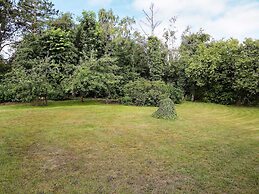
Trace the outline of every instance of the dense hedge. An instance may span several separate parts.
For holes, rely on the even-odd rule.
[[[121,100],[122,103],[127,104],[132,104],[140,106],[145,106],[143,105],[152,106],[150,105],[158,106],[160,101],[165,98],[171,98],[175,103],[179,103],[181,102],[183,98],[183,94],[182,90],[174,87],[173,86],[162,81],[151,81],[143,79],[141,79],[136,81],[127,83],[124,88],[124,96]]]

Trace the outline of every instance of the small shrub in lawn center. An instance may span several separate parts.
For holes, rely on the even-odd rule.
[[[170,98],[166,98],[162,100],[161,99],[160,104],[158,110],[155,112],[154,112],[152,116],[159,119],[175,119],[177,116],[176,109],[175,111],[175,106],[173,102]]]

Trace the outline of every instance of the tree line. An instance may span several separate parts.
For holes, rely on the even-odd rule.
[[[134,28],[136,21],[129,17],[120,18],[110,10],[101,9],[97,14],[92,11],[84,11],[76,21],[70,13],[60,13],[54,9],[54,5],[47,0],[21,0],[17,1],[7,0],[0,0],[1,32],[0,37],[1,53],[5,52],[5,46],[13,47],[14,51],[8,59],[0,58],[0,102],[32,102],[43,99],[43,103],[47,103],[47,99],[58,100],[68,99],[79,96],[82,101],[88,97],[112,99],[116,99],[123,103],[141,105],[156,105],[161,99],[169,97],[176,103],[180,103],[183,99],[226,104],[243,104],[250,105],[259,103],[259,40],[248,38],[241,42],[236,39],[220,40],[215,40],[208,34],[201,30],[197,32],[191,32],[187,29],[182,35],[180,46],[175,46],[176,39],[175,18],[170,19],[170,25],[164,31],[163,39],[154,36],[154,29],[159,23],[150,21],[153,27],[150,34],[140,32]]]

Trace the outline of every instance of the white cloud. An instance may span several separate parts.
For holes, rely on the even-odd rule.
[[[156,33],[161,36],[163,28],[168,24],[168,19],[173,16],[177,16],[178,20],[177,22],[179,31],[181,31],[188,25],[192,26],[193,31],[197,31],[199,28],[203,28],[207,32],[217,39],[233,37],[242,40],[246,37],[259,38],[259,2],[254,0],[242,0],[238,1],[230,0],[156,0],[133,0],[133,5],[135,9],[140,11],[143,9],[147,10],[153,1],[158,10],[157,18],[163,21],[163,24],[157,29]]]

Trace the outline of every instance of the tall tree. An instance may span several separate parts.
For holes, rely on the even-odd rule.
[[[92,54],[93,55],[100,55],[100,46],[99,46],[101,41],[99,38],[99,33],[98,35],[96,16],[94,12],[92,11],[83,11],[82,16],[83,17],[79,18],[79,23],[76,28],[75,33],[75,38],[74,43],[76,47],[78,50],[78,54],[80,58],[85,57],[90,58]]]
[[[58,18],[56,18],[52,19],[49,23],[50,27],[57,29],[59,28],[63,30],[64,31],[73,31],[75,27],[75,25],[72,14],[68,12],[67,13],[63,13],[59,14]]]
[[[31,68],[32,66],[31,61],[36,58],[41,59],[48,58],[56,63],[61,64],[77,64],[78,58],[77,51],[73,43],[73,39],[70,31],[64,31],[59,28],[56,29],[52,28],[46,30],[39,34],[35,34],[33,33],[26,35],[17,48],[17,51],[15,55],[15,64],[22,65],[27,68]]]
[[[112,10],[106,11],[108,10],[102,9],[98,12],[98,31],[100,36],[99,37],[101,41],[101,45],[103,48],[103,54],[107,55],[111,55],[113,50],[112,40],[115,38],[116,28],[117,25],[119,20],[119,17],[115,15],[114,14]]]
[[[204,33],[202,29],[196,33],[189,33],[188,29],[187,28],[186,33],[184,33],[182,37],[182,41],[179,49],[180,55],[180,62],[185,70],[189,68],[187,67],[190,66],[192,57],[193,56],[196,54],[198,49],[201,44],[205,44],[209,42],[210,40],[210,35],[205,33]],[[190,73],[190,75],[186,81],[185,86],[186,93],[191,95],[191,100],[193,101],[195,100],[196,82],[193,78],[192,80],[192,76]]]
[[[0,53],[6,46],[10,45],[15,36],[15,32],[17,31],[17,22],[16,18],[18,15],[18,10],[17,12],[15,1],[9,0],[1,0],[0,3],[0,46]]]
[[[150,79],[154,81],[157,80],[162,80],[162,79],[164,75],[165,65],[166,65],[165,60],[166,54],[163,46],[161,42],[157,37],[152,36],[148,38],[147,51],[148,61],[149,73]]]
[[[241,46],[241,51],[238,60],[235,64],[235,70],[236,68],[234,75],[235,80],[233,84],[234,89],[238,95],[236,96],[238,97],[237,102],[239,104],[254,104],[259,102],[259,40],[254,40],[250,38],[245,40]]]
[[[65,64],[76,64],[78,56],[77,55],[77,51],[73,43],[73,41],[70,32],[64,31],[62,29],[58,28],[59,29],[51,29],[44,31],[44,32],[40,37],[41,53],[40,53],[43,58],[47,57],[56,62],[54,63]]]
[[[35,33],[43,29],[43,28],[46,24],[52,17],[52,16],[57,14],[57,12],[54,8],[54,4],[51,1],[47,0],[19,0],[18,2],[19,18],[20,16],[18,23],[25,32],[31,32]]]
[[[58,12],[53,8],[55,6],[48,0],[17,0],[19,1],[11,0],[0,0],[0,18],[1,22],[0,31],[0,52],[3,52],[4,47],[12,45],[20,40],[23,35],[30,32],[37,32],[43,29],[46,23],[51,17]]]

